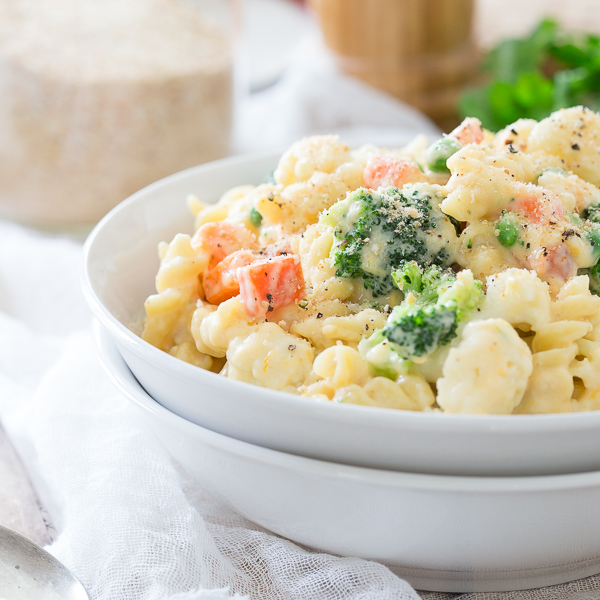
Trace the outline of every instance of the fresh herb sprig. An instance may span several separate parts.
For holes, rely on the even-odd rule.
[[[557,109],[583,104],[597,111],[600,107],[600,36],[562,32],[556,22],[546,18],[526,38],[505,40],[492,49],[486,57],[483,67],[490,77],[490,81],[485,85],[465,91],[459,101],[459,110],[465,116],[474,116],[479,118],[487,129],[496,131],[521,118],[543,119]]]

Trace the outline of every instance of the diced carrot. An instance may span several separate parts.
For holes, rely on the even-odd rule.
[[[256,236],[243,225],[238,223],[224,221],[208,222],[203,225],[197,230],[192,239],[192,247],[197,250],[203,250],[209,253],[209,261],[208,268],[211,269],[227,256],[238,250],[245,249],[254,249],[257,245],[257,241]]]
[[[484,139],[484,134],[482,125],[479,119],[472,117],[466,117],[460,125],[451,132],[449,136],[454,138],[463,145],[466,145],[471,143],[480,144]]]
[[[518,198],[511,208],[513,212],[519,212],[525,215],[529,221],[536,224],[543,225],[548,224],[552,218],[556,219],[562,218],[564,213],[563,205],[559,196],[550,190],[544,190],[530,186],[534,191]]]
[[[407,183],[413,183],[422,180],[423,176],[417,164],[413,161],[409,159],[390,155],[377,155],[369,158],[365,167],[363,175],[364,181],[366,186],[372,189],[376,189],[380,187],[394,186],[400,188]]]
[[[219,304],[239,294],[240,288],[236,274],[238,268],[247,266],[257,260],[256,256],[247,250],[239,250],[226,257],[206,273],[203,280],[203,284],[206,300],[212,304]]]
[[[239,283],[241,297],[249,316],[253,317],[266,314],[278,308],[292,303],[302,298],[304,291],[304,282],[300,260],[297,255],[286,255],[257,261],[248,266],[238,268],[236,272]]]

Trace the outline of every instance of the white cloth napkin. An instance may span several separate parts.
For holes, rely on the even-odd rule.
[[[354,558],[342,558],[307,550],[254,526],[214,500],[173,463],[153,434],[140,424],[136,411],[109,383],[95,357],[89,327],[91,318],[79,288],[81,245],[64,237],[48,236],[0,220],[0,419],[14,442],[53,521],[57,539],[48,549],[81,580],[93,600],[223,600],[231,597],[267,600],[415,600],[420,597],[408,584],[377,563]],[[246,101],[241,112],[238,147],[245,150],[273,146],[284,147],[297,138],[317,131],[338,132],[350,141],[400,145],[422,131],[435,135],[437,130],[422,116],[392,99],[334,72],[332,65],[300,62],[280,84]],[[550,598],[598,598],[590,595],[567,595],[567,586],[556,587],[562,595],[502,595],[503,600]],[[448,600],[455,595],[424,594],[430,600]],[[569,589],[586,592],[589,580]],[[481,600],[488,596],[467,596]]]
[[[95,356],[89,328],[90,318],[79,288],[81,245],[40,234],[0,221],[0,412],[3,424],[18,449],[56,529],[56,542],[48,549],[81,580],[93,600],[220,600],[235,595],[271,600],[317,598],[326,600],[388,598],[396,600],[411,600],[419,598],[410,586],[379,564],[354,558],[341,558],[308,551],[258,528],[216,501],[175,466],[152,432],[139,423],[138,413],[108,381]]]

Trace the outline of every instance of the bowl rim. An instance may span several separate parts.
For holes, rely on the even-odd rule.
[[[568,413],[494,415],[426,413],[378,407],[371,407],[313,401],[291,394],[225,378],[182,361],[156,348],[131,331],[106,308],[95,291],[91,269],[92,256],[97,241],[111,225],[114,218],[137,204],[142,204],[148,193],[168,187],[187,178],[216,170],[233,168],[237,165],[269,160],[276,164],[280,153],[264,152],[233,156],[186,169],[159,180],[141,189],[120,203],[101,219],[88,236],[83,246],[83,262],[80,277],[83,294],[94,315],[122,345],[141,358],[171,376],[198,383],[210,388],[225,385],[234,393],[243,395],[260,390],[260,394],[253,393],[253,402],[263,408],[272,409],[283,406],[287,413],[314,417],[321,420],[340,423],[366,424],[418,431],[422,430],[458,434],[476,431],[513,434],[562,432],[596,429],[600,432],[600,410]]]
[[[92,336],[96,355],[109,380],[134,405],[152,417],[178,430],[184,435],[199,437],[209,446],[242,458],[301,473],[312,477],[317,476],[342,480],[361,480],[372,486],[409,488],[415,490],[431,491],[436,490],[459,493],[504,493],[508,494],[582,489],[600,486],[600,471],[551,475],[519,476],[464,476],[428,474],[394,471],[343,464],[288,453],[256,445],[221,434],[186,420],[161,405],[146,392],[130,370],[119,351],[110,331],[98,320],[94,319],[92,325]]]

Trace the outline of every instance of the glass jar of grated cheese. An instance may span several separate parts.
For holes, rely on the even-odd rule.
[[[121,200],[151,182],[182,169],[228,155],[232,117],[234,28],[237,8],[235,0],[39,0],[0,0],[0,209],[0,216],[47,227],[93,224]]]

